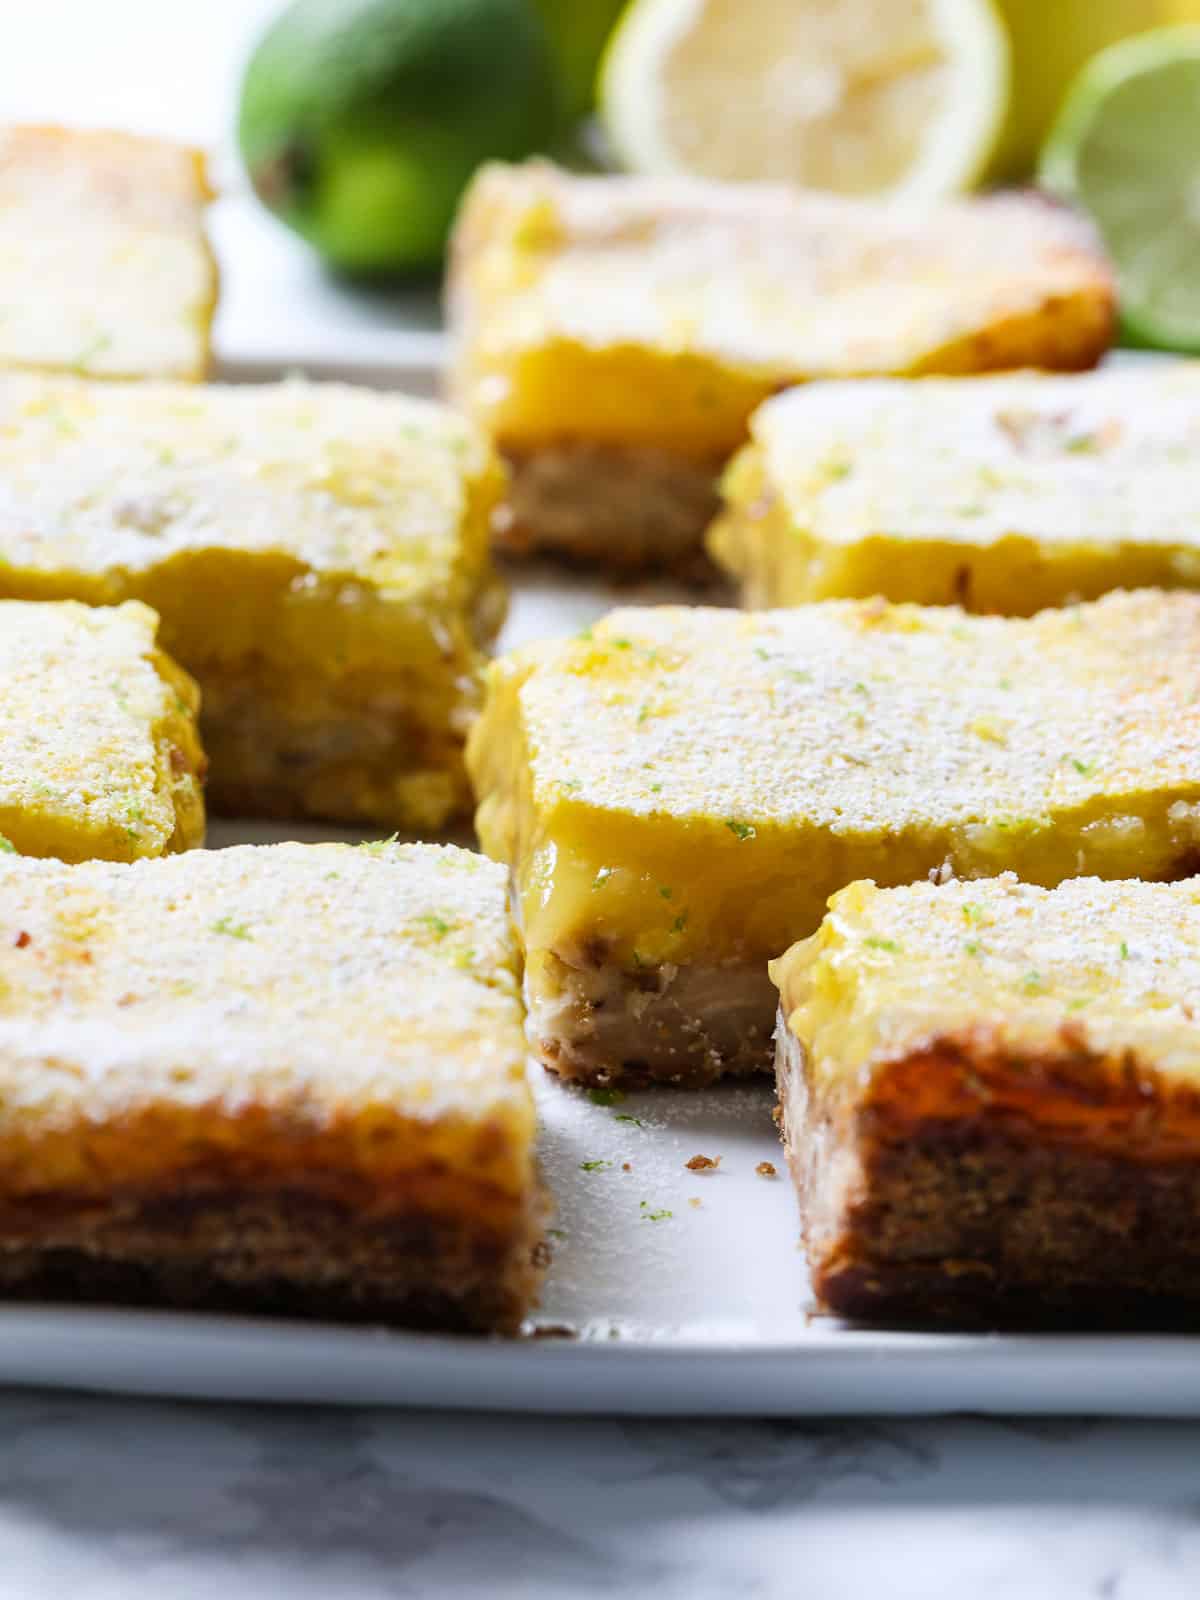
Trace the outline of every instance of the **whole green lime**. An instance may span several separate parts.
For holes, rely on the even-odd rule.
[[[555,132],[558,106],[552,56],[541,22],[527,0],[295,0],[268,29],[251,56],[241,86],[237,141],[257,195],[277,216],[313,244],[331,266],[351,274],[383,275],[430,269],[440,261],[459,196],[477,165],[488,159],[519,159],[548,144]]]

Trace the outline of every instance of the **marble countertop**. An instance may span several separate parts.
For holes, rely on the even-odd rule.
[[[0,1396],[0,1592],[9,1600],[126,1600],[135,1593],[159,1600],[383,1600],[398,1597],[581,1600],[610,1595],[676,1600],[818,1597],[822,1600],[987,1600],[1192,1599],[1200,1590],[1200,1427],[1189,1424],[957,1418],[916,1422],[603,1422],[190,1405],[10,1391]]]

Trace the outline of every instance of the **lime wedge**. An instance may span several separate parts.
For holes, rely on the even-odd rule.
[[[1043,150],[1039,175],[1042,186],[1082,207],[1092,216],[1113,261],[1119,290],[1123,328],[1128,342],[1193,353],[1200,352],[1200,25],[1158,29],[1110,47],[1093,59],[1077,78]]]

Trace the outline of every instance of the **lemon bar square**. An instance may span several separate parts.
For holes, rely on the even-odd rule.
[[[955,374],[1025,366],[1069,369],[1092,366],[1110,342],[1113,314],[1112,279],[1087,229],[1071,214],[1035,196],[1009,195],[914,211],[772,186],[622,177],[579,177],[535,164],[486,167],[467,193],[453,239],[448,295],[452,394],[490,433],[513,467],[512,490],[496,526],[508,549],[547,549],[620,567],[657,566],[687,574],[700,559],[703,529],[717,508],[714,479],[743,440],[752,411],[778,389],[810,379],[935,372]]]
[[[113,385],[71,378],[10,374],[0,378],[0,595],[108,603],[140,598],[160,612],[162,644],[199,680],[203,698],[202,728],[211,764],[211,804],[227,814],[316,817],[402,829],[434,829],[470,806],[461,746],[480,697],[481,648],[495,634],[505,607],[489,556],[487,524],[502,479],[495,457],[473,428],[440,406],[351,387],[293,382],[263,386]]]
[[[11,126],[0,130],[0,366],[63,370],[116,379],[151,377],[195,380],[204,377],[210,360],[210,331],[217,295],[217,270],[204,231],[204,210],[211,197],[202,153],[168,141],[109,131],[86,131],[44,126]]]
[[[480,856],[449,846],[279,845],[195,852],[155,863],[63,865],[5,857],[0,872],[0,1294],[141,1301],[507,1332],[516,1330],[538,1286],[544,1202],[533,1160],[534,1115],[525,1073],[517,953],[500,869]]]
[[[835,895],[820,930],[772,965],[781,996],[777,1067],[784,1139],[801,1200],[802,1225],[817,1295],[827,1308],[849,1316],[925,1324],[1200,1324],[1200,883],[1112,883],[1084,877],[1047,890],[1004,876],[990,881],[884,889],[858,882]]]
[[[798,388],[765,404],[750,421],[751,441],[735,459],[725,477],[726,510],[710,533],[710,550],[740,582],[747,606],[789,606],[829,598],[882,594],[890,599],[1022,615],[1120,587],[1200,587],[1200,363],[1181,362],[1067,377],[1028,374],[975,380],[879,381]]]
[[[769,1068],[775,1002],[766,963],[819,926],[829,895],[860,877],[897,885],[934,873],[972,879],[1010,870],[1045,886],[1079,874],[1157,879],[1185,876],[1200,863],[1200,596],[1142,591],[1023,619],[973,617],[957,609],[844,601],[763,613],[672,607],[619,610],[580,638],[532,646],[493,664],[488,700],[467,752],[479,800],[477,827],[485,850],[511,866],[526,948],[526,994],[532,1043],[546,1065],[564,1075],[602,1084],[627,1079],[692,1083]]]
[[[133,602],[114,608],[90,608],[79,604],[0,601],[0,842],[6,850],[76,862],[92,857],[121,862],[184,850],[203,842],[205,822],[202,790],[205,762],[196,727],[198,696],[194,683],[156,645],[157,618],[146,606]]]

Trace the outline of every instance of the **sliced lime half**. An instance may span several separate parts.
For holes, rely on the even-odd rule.
[[[1119,289],[1123,327],[1129,342],[1194,353],[1200,352],[1200,25],[1157,29],[1112,46],[1092,59],[1074,83],[1043,150],[1039,176],[1045,188],[1076,203],[1092,216],[1113,261]]]

